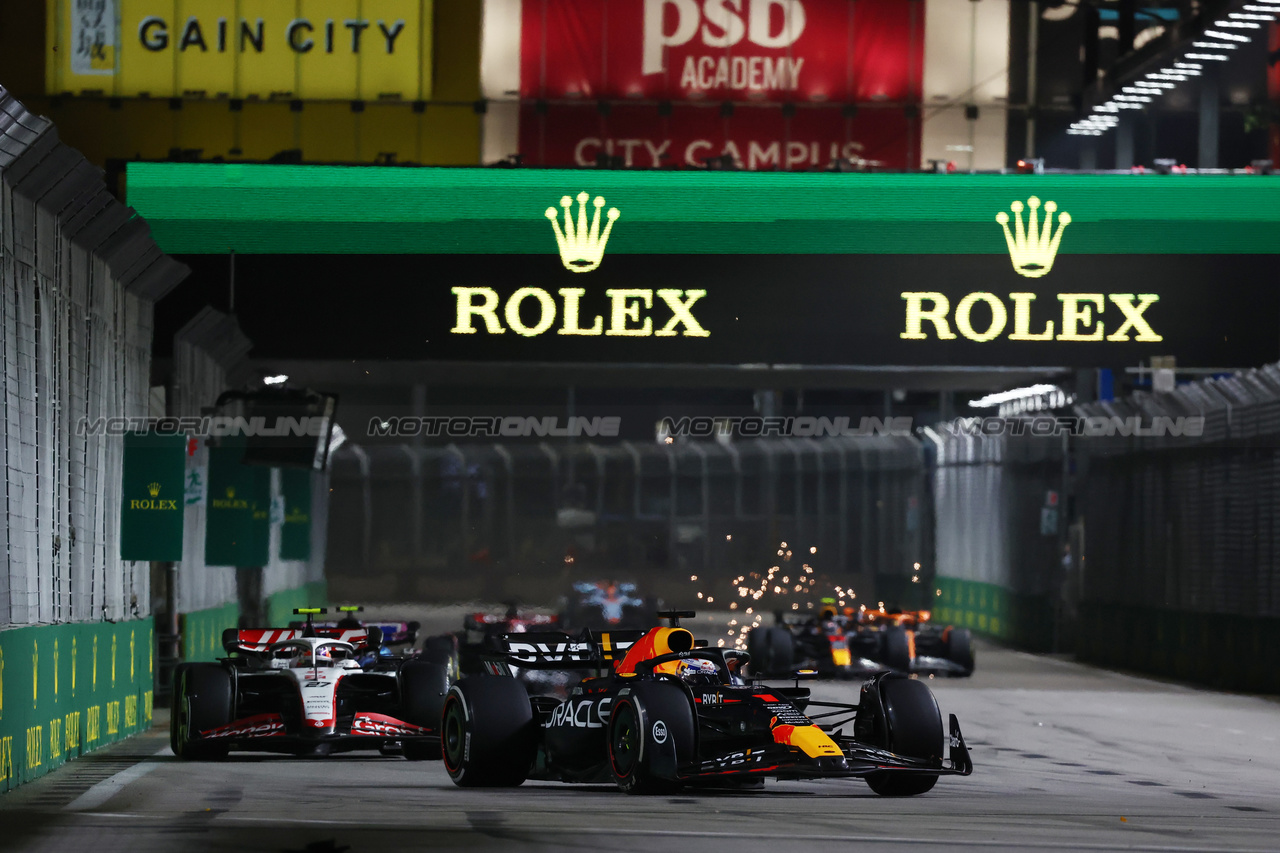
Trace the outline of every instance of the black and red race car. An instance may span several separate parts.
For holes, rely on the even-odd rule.
[[[973,768],[955,715],[949,717],[949,744],[936,701],[925,683],[892,673],[879,673],[863,684],[858,705],[814,701],[807,688],[766,686],[745,680],[740,673],[750,655],[741,651],[697,646],[691,633],[677,624],[692,613],[666,613],[673,626],[642,631],[585,632],[575,637],[556,631],[505,636],[503,652],[488,661],[491,675],[464,678],[449,690],[442,723],[443,759],[450,777],[459,786],[515,786],[528,779],[586,782],[612,781],[628,793],[667,792],[684,786],[759,787],[765,777],[787,779],[862,778],[881,795],[917,795],[931,790],[941,775],[969,775]],[[528,695],[522,683],[504,673],[508,666],[593,670],[566,699]]]
[[[775,614],[776,625],[755,627],[747,635],[747,645],[753,660],[753,673],[766,677],[787,677],[795,668],[812,668],[820,675],[851,679],[884,669],[913,674],[936,674],[960,677],[972,675],[975,664],[972,640],[968,629],[933,623],[929,611],[904,611],[894,608],[840,613],[825,603],[816,617],[806,617],[780,612]]]
[[[268,751],[318,756],[354,750],[377,750],[386,754],[401,753],[411,761],[440,757],[439,725],[445,696],[451,682],[449,665],[406,657],[393,659],[376,655],[384,639],[380,630],[317,626],[309,618],[326,610],[316,608],[294,611],[309,616],[302,628],[240,630],[229,629],[222,635],[227,657],[216,663],[186,663],[177,667],[171,719],[171,746],[175,755],[185,759],[217,759],[234,750]],[[361,667],[360,657],[374,654],[375,668]]]

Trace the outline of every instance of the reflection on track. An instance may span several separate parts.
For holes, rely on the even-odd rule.
[[[977,766],[973,777],[942,779],[930,795],[904,799],[879,798],[858,781],[768,782],[764,792],[690,792],[654,798],[627,797],[609,786],[532,783],[510,791],[455,789],[440,765],[350,754],[321,759],[243,754],[213,765],[178,762],[163,747],[167,734],[158,730],[84,759],[0,799],[5,850],[229,850],[298,851],[493,850],[652,850],[674,845],[741,851],[790,850],[813,844],[842,844],[858,850],[1275,850],[1280,832],[1280,702],[1211,692],[1092,669],[1069,662],[981,646],[974,678],[931,680],[943,711],[959,714]],[[856,702],[856,684],[815,683],[816,698]]]

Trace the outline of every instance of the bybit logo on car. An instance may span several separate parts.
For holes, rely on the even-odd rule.
[[[1037,332],[1032,330],[1033,304],[1039,295],[1031,292],[1013,292],[1006,295],[1013,307],[1013,328],[1005,337],[1010,341],[1158,342],[1163,340],[1146,319],[1145,312],[1161,298],[1155,293],[1059,293],[1055,295],[1061,304],[1061,322],[1055,335],[1055,321],[1047,318]],[[905,329],[898,337],[909,340],[954,340],[960,337],[977,342],[989,342],[1001,336],[1009,326],[1009,310],[1004,299],[991,292],[971,292],[960,299],[953,312],[948,297],[937,291],[901,292],[905,305]],[[1041,199],[1032,195],[1024,206],[1020,200],[1009,205],[1015,216],[1012,231],[1008,214],[1001,210],[994,218],[1003,230],[1013,268],[1021,277],[1040,278],[1051,272],[1065,228],[1073,221],[1066,211],[1059,213],[1056,231],[1053,226],[1053,216],[1059,209],[1054,200],[1043,203],[1044,221],[1040,222]],[[1108,335],[1102,316],[1109,302],[1120,312],[1123,322]],[[991,318],[985,329],[975,328],[971,310],[980,303],[986,306]],[[1025,208],[1029,212],[1025,225],[1022,214]],[[925,331],[926,322],[931,328],[932,334]]]
[[[711,333],[701,326],[691,311],[695,303],[707,294],[705,290],[614,288],[603,291],[609,302],[609,323],[606,329],[604,315],[598,314],[583,327],[580,305],[587,289],[567,287],[556,290],[560,302],[546,289],[530,286],[518,288],[505,300],[499,317],[500,296],[494,288],[482,286],[458,286],[451,289],[456,301],[456,321],[451,334],[478,334],[477,320],[487,334],[503,334],[509,329],[524,337],[534,337],[548,332],[560,320],[555,334],[577,336],[669,337],[674,336],[708,337]],[[562,227],[555,207],[547,207],[544,215],[551,222],[562,266],[572,273],[589,273],[600,267],[614,223],[622,216],[616,206],[608,209],[602,229],[600,220],[606,199],[597,195],[592,203],[595,211],[588,222],[587,205],[591,195],[584,190],[577,195],[578,208],[576,223],[572,213],[572,200],[568,194],[560,198],[564,222]],[[655,330],[653,318],[646,314],[654,308],[655,296],[672,314],[665,324]],[[521,315],[523,305],[532,300],[537,313]]]

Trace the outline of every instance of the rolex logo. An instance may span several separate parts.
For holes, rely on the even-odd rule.
[[[227,499],[233,499],[235,496],[235,487],[227,487],[225,491]]]
[[[147,488],[151,497],[157,497],[161,489],[161,485],[157,482],[153,482],[148,484]]]
[[[607,213],[607,221],[602,232],[600,228],[601,211],[605,203],[604,197],[598,196],[593,200],[594,214],[588,228],[587,215],[587,203],[590,197],[584,190],[577,195],[578,209],[576,224],[573,219],[571,210],[572,200],[567,194],[559,201],[564,212],[563,230],[557,219],[557,210],[553,207],[546,208],[545,215],[550,221],[554,230],[562,262],[565,268],[573,272],[581,273],[593,271],[600,265],[613,224],[620,215],[618,208],[610,208]]]
[[[1025,205],[1020,201],[1014,201],[1011,206],[1016,218],[1013,233],[1009,227],[1009,215],[1003,211],[996,214],[996,221],[1002,226],[1008,247],[1011,261],[1016,272],[1024,277],[1037,278],[1046,275],[1052,267],[1065,227],[1072,221],[1069,212],[1059,213],[1057,230],[1053,229],[1053,215],[1058,209],[1055,201],[1044,202],[1045,217],[1042,228],[1038,221],[1038,213],[1041,203],[1039,198],[1031,196],[1026,205],[1029,209],[1028,222],[1025,230],[1022,214]]]

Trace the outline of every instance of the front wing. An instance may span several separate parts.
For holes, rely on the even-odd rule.
[[[349,727],[324,733],[292,731],[281,714],[275,713],[262,714],[240,719],[226,725],[200,732],[200,741],[224,743],[232,750],[293,753],[318,751],[332,753],[362,750],[379,750],[406,741],[439,742],[439,733],[386,715],[369,712],[362,712],[355,715]]]
[[[949,718],[949,758],[939,763],[903,756],[859,742],[852,738],[836,735],[831,736],[844,754],[843,760],[834,758],[813,759],[806,756],[796,748],[781,744],[767,744],[761,747],[702,758],[696,765],[677,767],[673,741],[668,741],[669,749],[660,748],[652,763],[656,776],[684,781],[711,781],[730,776],[767,776],[782,779],[857,778],[880,772],[894,772],[935,775],[971,775],[973,767],[957,718],[953,713]]]

